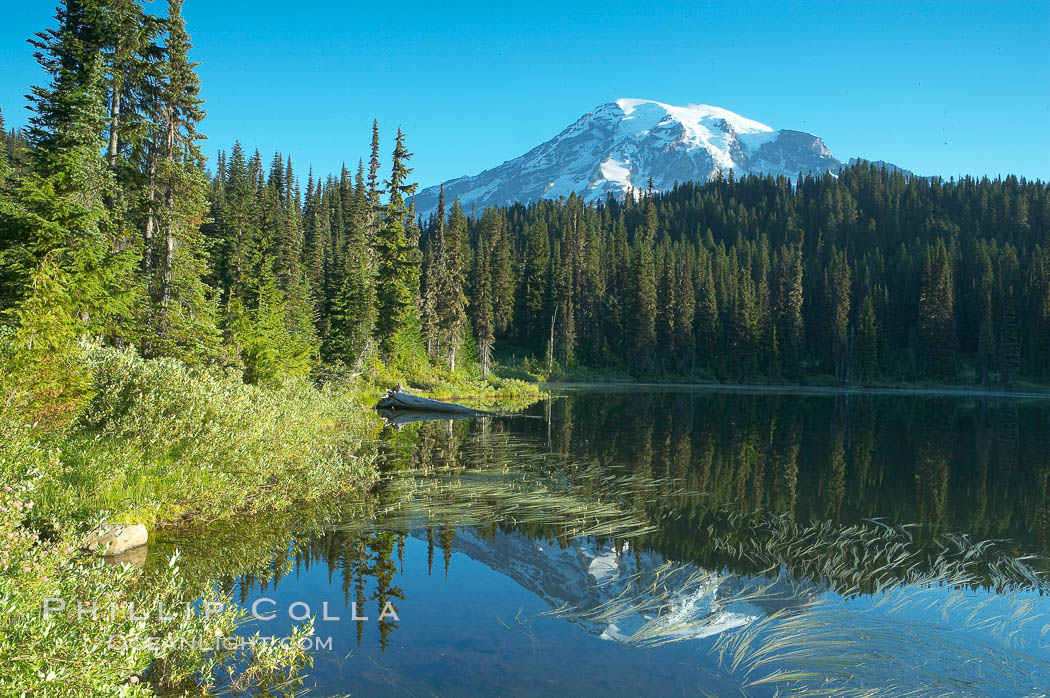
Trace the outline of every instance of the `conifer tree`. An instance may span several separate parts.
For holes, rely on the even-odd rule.
[[[1021,353],[1019,336],[1020,334],[1017,317],[1016,301],[1011,287],[1001,291],[1001,303],[1002,313],[999,342],[999,376],[1001,385],[1008,388],[1012,387],[1016,380],[1021,360],[1020,353]]]
[[[801,234],[796,245],[786,248],[780,257],[777,293],[777,319],[776,328],[780,343],[783,372],[784,376],[791,379],[797,378],[800,374],[805,332],[803,315],[804,295],[804,266]]]
[[[638,373],[648,372],[652,367],[652,356],[656,341],[655,318],[657,301],[656,274],[653,248],[656,232],[656,213],[651,195],[644,205],[645,219],[642,229],[637,232],[630,251],[631,267],[631,289],[626,328],[629,366]]]
[[[563,238],[561,245],[553,264],[554,270],[552,328],[549,351],[552,367],[553,361],[558,361],[561,366],[566,367],[574,363],[577,339],[576,334],[576,310],[573,297],[574,279],[574,272],[569,238]]]
[[[712,366],[716,354],[720,353],[719,338],[719,315],[713,274],[709,257],[703,265],[702,276],[699,281],[697,295],[696,327],[697,347],[701,359],[708,367]]]
[[[676,267],[676,280],[674,314],[674,336],[673,340],[675,369],[680,372],[691,372],[694,366],[696,351],[694,323],[696,304],[696,295],[693,280],[693,262],[692,255],[683,255]]]
[[[81,329],[79,320],[70,313],[73,307],[68,289],[70,277],[55,262],[60,256],[57,250],[45,255],[32,271],[28,294],[13,313],[18,326],[10,343],[4,343],[4,350],[0,358],[0,383],[5,393],[4,405],[34,422],[52,423],[72,414],[87,395],[90,387],[90,375],[84,363],[77,342]]]
[[[14,305],[17,298],[18,276],[9,260],[5,259],[5,255],[12,254],[11,250],[5,249],[15,241],[11,239],[10,231],[0,233],[0,310],[7,309]],[[0,220],[9,220],[13,215],[13,204],[11,194],[13,171],[7,149],[6,133],[4,129],[3,116],[0,111],[0,134],[5,135],[3,153],[0,153]]]
[[[922,285],[919,301],[919,328],[925,362],[925,369],[931,376],[946,377],[953,373],[954,355],[957,347],[954,279],[951,261],[946,247],[941,240],[927,250],[922,275]]]
[[[548,310],[550,265],[550,253],[548,227],[545,220],[541,218],[528,228],[522,287],[523,297],[523,341],[536,349],[545,346],[546,331],[550,318]]]
[[[655,332],[657,354],[664,370],[668,369],[673,358],[673,351],[675,332],[676,318],[675,314],[677,285],[675,279],[675,266],[670,250],[665,244],[660,248],[658,265],[659,275],[657,294],[659,301],[656,305]]]
[[[369,206],[366,222],[369,235],[369,244],[374,246],[376,237],[382,224],[382,215],[383,207],[380,199],[382,192],[380,185],[379,172],[381,168],[380,155],[380,142],[378,121],[373,119],[370,155],[367,182],[367,199]]]
[[[515,279],[513,269],[513,255],[506,219],[506,212],[487,208],[482,215],[479,236],[486,236],[492,240],[491,255],[493,305],[495,332],[504,335],[508,333],[514,318]],[[469,253],[469,241],[465,239],[465,252]]]
[[[850,345],[849,326],[851,307],[851,269],[845,254],[833,250],[826,281],[827,288],[828,330],[831,343],[831,355],[835,377],[840,386],[848,382],[850,362]]]
[[[471,310],[475,338],[483,377],[487,376],[491,359],[494,336],[494,325],[493,314],[489,240],[482,237],[478,240],[472,273],[472,283],[473,295]]]
[[[48,276],[53,298],[62,298],[68,305],[64,312],[79,322],[74,335],[93,333],[118,342],[130,336],[118,319],[130,316],[135,296],[135,284],[131,283],[135,252],[127,248],[105,203],[114,197],[115,182],[100,157],[105,142],[104,49],[109,20],[106,10],[98,0],[69,0],[59,6],[56,16],[58,27],[38,34],[31,42],[38,50],[36,57],[51,79],[50,85],[33,87],[30,99],[34,113],[28,133],[30,156],[27,172],[15,183],[12,199],[0,212],[0,232],[4,264],[13,287],[5,295],[14,300],[28,296],[37,279]],[[36,269],[47,258],[49,267],[47,274]]]
[[[870,295],[867,295],[861,307],[858,320],[857,343],[857,353],[859,377],[862,383],[868,384],[878,375],[879,369],[878,346],[878,335],[874,305]]]
[[[463,241],[467,234],[467,222],[457,197],[450,213],[447,227],[441,226],[442,233],[435,241],[437,248],[434,252],[436,269],[434,295],[435,329],[437,333],[437,346],[449,364],[450,370],[455,371],[456,358],[466,318],[467,299],[464,290],[466,273],[463,256]]]
[[[978,333],[975,358],[978,376],[982,385],[988,386],[996,367],[996,344],[994,326],[994,310],[993,305],[994,275],[991,261],[987,251],[983,247],[978,252],[977,267],[978,265],[977,292]]]
[[[437,300],[438,279],[443,272],[439,265],[440,259],[439,250],[446,222],[446,213],[443,183],[439,188],[438,207],[429,222],[429,232],[424,242],[421,287],[421,308],[428,356],[435,356],[437,352],[438,329]]]
[[[315,181],[311,170],[308,176],[307,187],[303,204],[303,236],[304,256],[303,265],[307,282],[315,311],[315,324],[319,336],[327,340],[327,329],[329,321],[326,305],[328,301],[325,274],[325,269],[328,263],[330,239],[330,220],[323,191],[323,182]]]
[[[253,294],[257,300],[254,309],[244,310],[238,297],[234,299],[233,339],[240,351],[245,368],[244,381],[255,384],[273,384],[288,378],[305,377],[309,375],[314,365],[316,348],[300,336],[288,330],[286,300],[272,272],[272,263],[265,258],[260,266],[260,273],[253,285]]]
[[[168,0],[168,15],[164,21],[165,39],[163,58],[158,67],[161,80],[156,101],[158,111],[154,119],[156,129],[151,150],[157,153],[155,182],[159,200],[151,202],[151,211],[164,235],[160,266],[152,286],[156,313],[145,320],[156,336],[147,341],[151,354],[170,355],[198,361],[212,359],[219,340],[216,299],[202,279],[207,274],[206,252],[200,227],[208,210],[208,183],[198,142],[202,137],[196,128],[204,116],[196,65],[189,60],[190,41],[181,12],[181,0]]]
[[[419,281],[420,257],[417,240],[410,239],[410,229],[406,224],[407,210],[404,198],[414,192],[416,185],[406,182],[411,170],[406,164],[411,155],[405,147],[403,133],[399,127],[396,139],[390,178],[386,182],[388,197],[383,223],[374,242],[378,261],[376,290],[377,316],[374,333],[385,356],[390,356],[394,347],[393,342],[395,335],[412,324]]]
[[[1037,336],[1034,359],[1037,373],[1044,378],[1050,376],[1050,278],[1045,283],[1041,308],[1041,316],[1040,328]],[[1047,264],[1047,272],[1050,273],[1050,264]],[[1050,255],[1047,260],[1050,261]]]
[[[227,303],[233,297],[245,297],[255,272],[254,263],[257,253],[259,219],[255,204],[255,191],[244,150],[238,141],[232,148],[227,163],[221,209],[213,205],[214,233],[218,248],[217,275],[221,281]]]
[[[758,367],[757,343],[758,339],[758,317],[754,284],[748,264],[741,264],[738,269],[737,291],[729,328],[729,358],[737,376],[748,378],[753,377]]]

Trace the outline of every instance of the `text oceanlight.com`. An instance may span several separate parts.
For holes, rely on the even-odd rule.
[[[230,651],[257,651],[268,646],[278,645],[287,648],[294,646],[304,650],[333,650],[333,636],[282,637],[272,636],[258,636],[244,637],[235,635],[216,637],[212,640],[205,638],[171,637],[148,636],[130,638],[117,634],[108,636],[107,645],[110,649],[125,651],[149,651],[153,652],[173,650]]]

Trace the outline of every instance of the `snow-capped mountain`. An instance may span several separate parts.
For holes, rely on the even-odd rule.
[[[795,178],[800,172],[817,174],[840,169],[844,163],[834,157],[818,136],[800,131],[778,130],[719,107],[698,104],[677,106],[649,100],[623,99],[599,106],[547,142],[521,156],[477,175],[458,178],[444,183],[446,200],[458,196],[464,208],[530,202],[577,193],[590,203],[611,194],[621,198],[627,190],[646,191],[650,176],[655,190],[667,191],[677,182],[704,181],[733,169],[736,175],[767,173]],[[416,210],[425,216],[437,207],[438,189],[437,185],[420,191],[415,200]]]

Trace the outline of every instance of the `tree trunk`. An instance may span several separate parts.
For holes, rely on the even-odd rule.
[[[491,351],[491,345],[488,341],[484,341],[478,343],[479,357],[481,361],[482,373],[482,378],[487,378],[489,367],[489,363]]]
[[[548,374],[552,373],[554,352],[554,341],[555,327],[557,312],[557,307],[556,305],[551,318],[549,343]]]
[[[174,175],[169,172],[165,195],[165,208],[167,220],[165,226],[165,253],[163,261],[161,278],[160,315],[160,329],[163,333],[166,329],[166,311],[171,299],[171,286],[175,245],[175,236],[173,215],[174,203],[174,185],[170,178]],[[174,110],[169,107],[166,141],[166,158],[169,168],[174,167],[174,155],[175,117]]]
[[[155,197],[156,155],[155,148],[151,146],[150,150],[147,187],[148,195],[147,212],[144,231],[144,247],[142,263],[142,270],[148,282],[153,270],[153,238],[156,226],[155,215]]]
[[[120,79],[114,76],[110,107],[110,122],[109,137],[107,149],[107,164],[110,170],[115,170],[117,161],[121,104],[121,99],[122,87]]]

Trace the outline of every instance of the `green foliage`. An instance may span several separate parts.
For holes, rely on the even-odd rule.
[[[211,587],[191,583],[182,572],[177,551],[156,574],[144,575],[136,567],[107,564],[98,557],[82,552],[86,525],[62,517],[43,502],[60,473],[69,473],[69,444],[56,434],[45,435],[8,418],[0,423],[0,479],[4,484],[0,493],[0,606],[7,620],[0,629],[0,660],[5,668],[0,677],[0,693],[11,696],[32,693],[54,696],[112,695],[141,696],[154,695],[154,688],[184,686],[190,681],[204,679],[203,690],[211,684],[208,668],[226,660],[240,682],[259,684],[262,672],[293,671],[304,662],[295,650],[267,656],[262,664],[247,656],[221,657],[206,650],[231,634],[244,614]],[[187,603],[224,603],[225,609],[209,616],[183,613]],[[56,611],[45,615],[45,607]]]
[[[168,0],[166,17],[149,16],[135,1],[66,0],[56,14],[57,26],[32,40],[50,83],[33,89],[29,140],[0,130],[0,350],[0,480],[0,608],[9,620],[0,630],[0,692],[51,695],[150,695],[152,691],[211,690],[220,676],[226,690],[253,693],[290,679],[311,660],[301,648],[263,647],[246,656],[184,649],[230,633],[239,614],[232,610],[217,617],[132,620],[125,614],[86,624],[69,613],[39,623],[39,607],[45,596],[170,606],[213,596],[211,579],[188,584],[176,563],[148,578],[79,553],[87,528],[103,519],[157,525],[279,509],[361,490],[375,478],[371,441],[379,420],[358,401],[394,373],[415,377],[441,392],[536,394],[535,386],[479,377],[471,336],[465,332],[465,272],[470,256],[467,219],[457,206],[442,250],[441,343],[451,370],[431,370],[416,307],[419,278],[418,232],[406,199],[413,191],[403,135],[398,133],[384,211],[378,185],[378,126],[369,177],[310,180],[303,199],[289,159],[276,154],[267,176],[258,150],[249,157],[239,144],[220,156],[210,183],[199,146],[203,101],[179,0]],[[330,373],[348,379],[319,389],[305,381],[318,367],[322,344]],[[154,636],[174,644],[127,651],[106,645],[114,634],[134,643]],[[510,249],[503,247],[503,291],[511,293]],[[346,366],[370,363],[374,369],[368,378],[346,374]],[[373,333],[381,339],[385,366],[370,346]]]
[[[450,370],[454,371],[462,333],[467,317],[466,312],[467,300],[465,292],[466,271],[463,255],[467,230],[467,222],[457,199],[454,203],[446,226],[444,221],[438,221],[432,236],[432,263],[428,268],[427,292],[433,317],[432,330],[436,353],[447,360]]]
[[[4,336],[0,337],[0,382],[6,395],[4,411],[8,410],[29,422],[55,422],[68,418],[88,394],[90,377],[83,363],[83,351],[78,341],[78,323],[70,311],[69,277],[48,255],[34,271],[30,294],[14,311],[17,329],[5,328]]]
[[[548,229],[545,221],[541,218],[526,230],[527,237],[522,284],[523,304],[522,321],[522,339],[536,347],[544,346],[542,340],[548,321],[548,282],[550,275],[550,251]]]
[[[493,310],[492,270],[490,256],[492,238],[487,236],[478,240],[472,272],[472,285],[473,295],[471,311],[475,342],[483,376],[487,376],[491,362],[495,326]],[[491,228],[483,225],[482,233],[491,233]],[[493,215],[486,211],[486,215]]]
[[[388,353],[385,355],[389,364],[400,368],[412,374],[419,375],[425,374],[429,367],[428,359],[424,342],[421,324],[417,314],[413,313],[404,318],[405,324],[388,341]]]
[[[653,352],[656,345],[655,320],[657,301],[656,274],[653,250],[656,232],[656,214],[652,198],[647,198],[645,206],[645,217],[643,225],[639,229],[630,250],[631,267],[629,285],[630,290],[625,306],[627,313],[624,343],[628,353],[628,361],[632,369],[644,374],[653,367]]]
[[[277,509],[366,483],[371,475],[370,463],[356,453],[377,422],[351,397],[334,389],[319,390],[300,380],[272,390],[243,384],[237,376],[218,377],[172,359],[143,360],[130,351],[94,349],[90,357],[95,396],[64,437],[63,470],[56,471],[39,503],[42,509],[64,519],[83,519],[100,510],[145,523],[189,517],[219,518],[237,512]]]
[[[308,376],[315,365],[317,348],[307,337],[289,330],[288,305],[266,264],[255,288],[257,303],[256,308],[246,311],[238,308],[237,298],[231,311],[234,342],[239,349],[245,367],[244,380],[252,384],[274,384],[286,379],[302,378]]]
[[[552,318],[556,312],[554,354],[558,362],[585,364],[596,375],[626,372],[635,377],[761,381],[835,382],[845,384],[871,380],[870,348],[877,351],[879,382],[966,380],[972,374],[988,382],[1043,375],[1049,354],[1044,310],[1050,273],[1044,244],[1050,227],[1050,190],[1045,183],[1017,179],[946,181],[910,176],[861,162],[835,176],[800,177],[797,182],[767,176],[682,184],[669,193],[584,206],[577,197],[508,208],[467,223],[473,254],[494,256],[493,239],[507,248],[517,305],[505,332],[496,320],[496,340],[513,338],[546,363]],[[859,342],[872,327],[862,328],[862,305],[870,296],[875,336],[862,357]],[[471,283],[468,295],[472,307],[479,307],[478,293],[500,299],[492,288]],[[689,285],[678,267],[692,269]],[[693,342],[685,337],[691,323]]]
[[[831,341],[830,353],[836,379],[841,385],[847,381],[850,364],[850,342],[849,333],[851,309],[851,270],[845,255],[833,251],[825,282],[827,296],[828,322],[828,334]]]
[[[204,118],[198,77],[188,55],[191,46],[181,13],[181,0],[169,0],[168,14],[163,23],[166,34],[163,55],[157,69],[162,76],[152,106],[149,152],[140,155],[150,161],[144,193],[146,224],[151,233],[143,243],[149,246],[160,245],[144,257],[142,267],[151,302],[143,307],[144,351],[149,356],[172,356],[197,363],[212,362],[219,358],[218,295],[203,281],[208,272],[207,258],[208,250],[200,230],[208,209],[208,183],[198,142],[197,124]],[[153,229],[163,233],[163,239],[151,237]]]
[[[79,333],[93,332],[109,337],[126,336],[116,319],[129,316],[135,288],[129,278],[135,259],[105,203],[112,195],[114,182],[99,156],[103,146],[104,102],[104,70],[101,51],[109,21],[100,3],[76,1],[59,8],[59,28],[42,33],[32,42],[38,50],[37,59],[53,80],[48,87],[33,87],[30,143],[32,147],[29,169],[16,181],[11,202],[0,208],[2,260],[15,280],[15,290],[7,300],[24,298],[37,277],[36,268],[46,257],[48,266],[59,269],[66,276],[67,312],[80,321]]]
[[[338,271],[334,279],[330,310],[329,331],[323,350],[326,359],[352,364],[365,349],[370,340],[375,322],[376,311],[375,282],[370,251],[368,225],[369,208],[362,174],[359,170],[354,190],[346,194],[350,202],[346,223],[347,229],[347,240],[341,257],[333,261]]]

